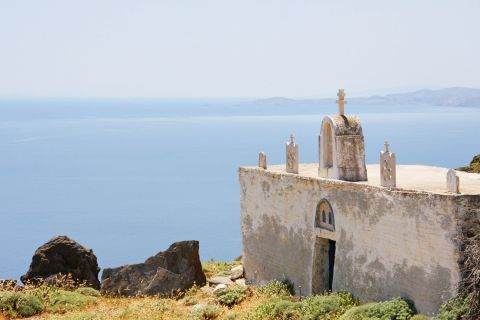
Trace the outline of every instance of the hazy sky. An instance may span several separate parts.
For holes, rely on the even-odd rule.
[[[339,87],[343,87],[352,95],[379,89],[462,86],[480,87],[480,0],[454,0],[343,1],[273,0],[130,0],[0,0],[0,97],[19,96],[151,96],[334,96]]]

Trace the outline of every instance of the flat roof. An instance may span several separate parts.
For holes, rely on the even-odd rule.
[[[397,181],[397,188],[412,190],[423,191],[435,193],[449,194],[446,187],[446,174],[449,169],[445,168],[421,165],[397,165],[396,171]],[[480,174],[469,173],[465,172],[457,171],[460,181],[460,190],[461,194],[471,194],[480,195]],[[362,182],[353,182],[356,183],[370,185],[380,187],[380,171],[379,164],[369,164],[367,167],[368,181]],[[299,164],[299,176],[322,179],[318,177],[318,164]],[[269,165],[267,171],[276,172],[287,175],[284,163],[280,165]]]

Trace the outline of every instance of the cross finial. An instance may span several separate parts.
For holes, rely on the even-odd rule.
[[[294,135],[295,134],[291,133],[290,138],[291,144],[294,144]]]
[[[389,152],[389,147],[390,145],[388,141],[386,139],[385,144],[386,152]]]
[[[344,89],[339,89],[338,93],[337,94],[338,98],[336,101],[336,102],[338,105],[339,109],[339,113],[340,115],[344,115],[344,107],[346,103],[347,105],[347,100],[345,100],[345,93]]]

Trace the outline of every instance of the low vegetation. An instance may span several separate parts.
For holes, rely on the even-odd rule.
[[[396,298],[384,302],[370,303],[359,306],[352,308],[345,313],[340,319],[343,320],[351,320],[374,319],[382,319],[405,320],[411,319],[414,313],[412,305],[406,301],[400,298]]]
[[[19,292],[0,292],[0,309],[5,316],[14,318],[21,317],[28,317],[44,311],[44,303],[39,297],[32,294],[28,294]]]
[[[425,320],[431,318],[421,315],[414,315],[414,307],[408,301],[398,298],[382,302],[376,302],[360,305],[359,301],[348,292],[331,292],[299,299],[293,295],[293,285],[287,281],[273,280],[260,286],[250,287],[234,286],[214,293],[208,289],[195,286],[180,296],[173,298],[149,297],[120,298],[101,296],[98,291],[87,287],[77,287],[69,285],[51,287],[44,285],[21,288],[9,286],[0,288],[0,319],[35,317],[33,319],[92,320],[128,319],[139,320],[187,319],[192,320],[231,320],[235,319],[246,320]],[[430,320],[463,320],[468,319],[469,298],[462,295],[444,304],[438,315]],[[237,264],[224,264],[209,262],[205,268],[210,271],[210,276],[223,274]]]
[[[96,304],[98,300],[98,296],[92,296],[91,290],[81,290],[69,291],[61,289],[43,286],[35,288],[29,288],[18,291],[0,291],[0,309],[3,314],[8,317],[13,318],[29,317],[41,313],[65,313],[73,311],[83,310],[86,306]]]
[[[212,260],[205,263],[203,263],[203,270],[207,278],[211,278],[217,276],[229,276],[232,268],[237,266],[241,263],[238,261],[240,257],[235,261],[229,262],[222,262],[214,261]]]
[[[475,156],[474,157],[470,163],[470,165],[468,166],[458,168],[457,170],[473,173],[480,173],[480,154]]]
[[[358,305],[358,301],[353,298],[351,294],[344,292],[330,293],[323,295],[312,296],[299,301],[297,301],[291,297],[283,296],[273,296],[268,300],[258,306],[244,317],[248,320],[257,320],[264,319],[268,320],[299,319],[312,320],[316,319],[329,320],[339,319],[349,309]]]
[[[295,294],[293,286],[289,281],[285,280],[281,281],[277,280],[272,280],[263,285],[256,288],[257,294],[261,296],[274,297],[289,297]]]
[[[234,287],[219,291],[216,295],[217,295],[217,297],[216,301],[222,305],[224,305],[228,307],[232,307],[240,303],[247,298],[248,290],[239,286]]]
[[[458,320],[477,319],[479,318],[468,316],[470,303],[468,298],[464,295],[460,295],[452,299],[446,303],[441,307],[437,316],[432,319],[435,320]]]

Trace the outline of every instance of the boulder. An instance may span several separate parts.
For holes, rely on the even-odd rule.
[[[199,241],[183,241],[172,244],[167,250],[147,259],[144,263],[123,266],[116,268],[105,268],[102,275],[102,280],[101,293],[108,294],[126,296],[132,296],[141,295],[148,296],[157,295],[170,296],[179,291],[187,290],[195,284],[201,286],[206,285],[206,278],[203,272],[198,252],[199,248]]]
[[[72,279],[78,284],[84,283],[96,289],[100,289],[100,283],[98,279],[98,274],[100,270],[98,266],[97,259],[92,250],[84,247],[80,244],[71,239],[66,236],[57,236],[38,248],[35,252],[30,265],[28,272],[20,278],[24,284],[28,282],[37,283],[41,280],[60,278],[65,275],[70,275]]]
[[[246,282],[244,278],[240,279],[235,280],[235,284],[237,284],[239,286],[243,287],[247,287]]]
[[[235,280],[243,277],[244,271],[243,265],[239,265],[231,269],[231,274],[230,278],[231,280]]]
[[[227,289],[228,289],[228,286],[225,284],[218,284],[218,286],[217,284],[213,290],[213,293],[215,294],[219,294],[218,293]]]
[[[209,294],[207,295],[213,294],[213,288],[208,285],[206,285],[200,288],[200,290],[204,293]]]
[[[208,281],[211,285],[225,284],[226,285],[233,285],[234,283],[230,278],[229,276],[214,276],[216,277],[209,278]]]

